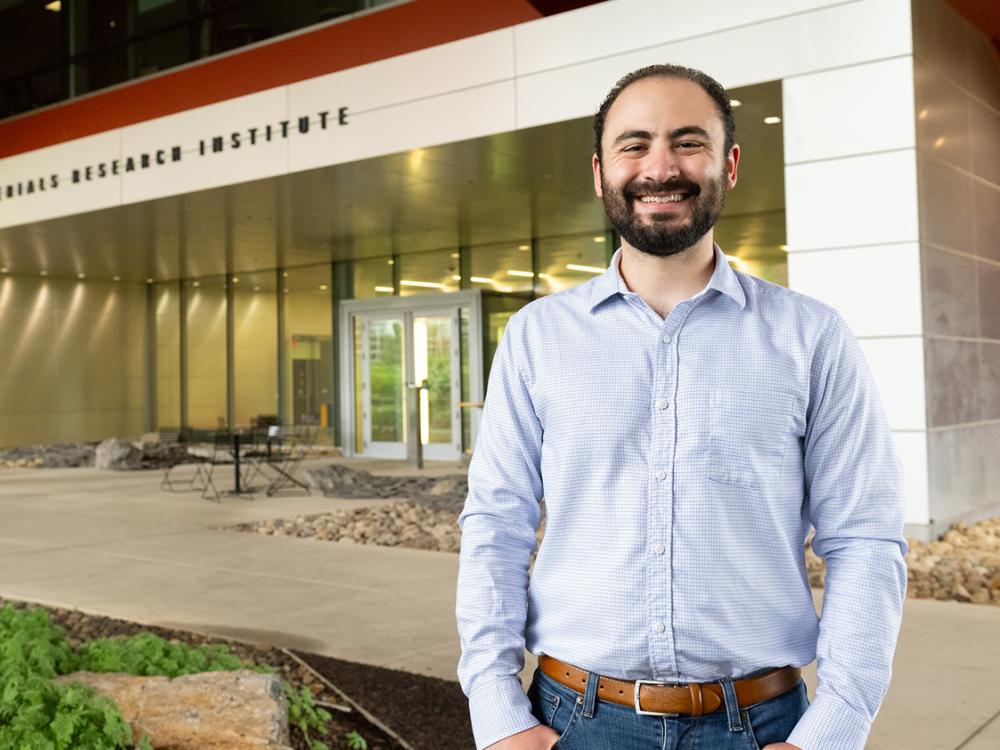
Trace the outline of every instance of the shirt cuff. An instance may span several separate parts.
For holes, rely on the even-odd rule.
[[[505,738],[540,724],[531,712],[531,704],[523,689],[520,679],[515,676],[496,679],[479,686],[469,697],[470,714],[474,737],[477,750],[481,750]]]
[[[871,723],[840,699],[828,694],[817,695],[803,715],[786,741],[805,750],[864,750],[871,727]]]

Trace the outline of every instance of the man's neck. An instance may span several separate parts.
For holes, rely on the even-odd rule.
[[[663,318],[679,303],[694,296],[706,286],[714,271],[714,255],[712,233],[708,232],[696,245],[676,254],[662,257],[648,254],[635,249],[623,240],[619,271],[628,289],[638,294],[642,299]]]

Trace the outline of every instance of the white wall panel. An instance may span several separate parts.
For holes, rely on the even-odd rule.
[[[857,336],[921,335],[922,331],[921,280],[919,244],[914,243],[804,252],[790,252],[788,256],[788,279],[790,288],[819,299],[835,307],[843,316]]]
[[[863,0],[851,3],[842,3],[810,13],[802,13],[660,45],[639,48],[629,44],[630,51],[568,65],[554,63],[550,70],[518,77],[518,127],[528,127],[591,115],[615,81],[633,69],[654,63],[675,62],[704,70],[727,87],[743,86],[843,66],[912,53],[908,0]],[[592,28],[590,32],[576,37],[581,45],[608,34],[604,28]],[[728,27],[723,18],[712,12],[717,27]]]
[[[898,58],[784,79],[783,84],[783,99],[786,164],[902,148],[912,148],[916,146],[915,129],[913,63],[911,55]]]
[[[785,166],[787,241],[789,251],[817,248],[832,248],[919,241],[915,149],[880,154]]]
[[[929,506],[927,440],[927,432],[894,432],[893,436],[903,469],[904,477],[904,494],[905,500],[904,523],[909,524],[925,525],[929,523]]]
[[[298,171],[321,165],[340,163],[398,152],[404,150],[473,138],[492,133],[509,131],[515,128],[513,108],[514,86],[512,80],[357,114],[351,117],[351,126],[334,132],[331,138],[314,141],[299,140],[291,142],[290,171]]]
[[[0,227],[11,226],[99,209],[118,204],[121,198],[121,184],[119,179],[110,177],[97,178],[93,168],[94,179],[73,184],[72,169],[82,170],[103,160],[112,160],[121,157],[121,130],[114,130],[40,149],[0,160],[0,189],[5,190],[5,186],[29,180],[49,179],[52,173],[58,174],[59,184],[57,189],[9,198],[4,194],[0,201]]]
[[[926,405],[923,372],[924,364],[923,341],[920,336],[912,337],[859,339],[859,344],[869,364],[887,413],[890,426],[893,430],[926,430]]]
[[[126,174],[123,178],[123,203],[129,203],[287,173],[288,145],[293,140],[313,140],[322,133],[296,134],[294,120],[300,115],[316,114],[318,107],[289,111],[287,104],[287,87],[279,87],[130,126],[121,130],[123,155],[133,156],[153,148],[182,144],[182,161]],[[259,141],[256,145],[249,145],[247,129],[253,127],[262,129],[270,123],[274,128],[290,116],[292,121],[287,139],[275,132],[270,142]],[[211,153],[210,143],[213,136],[224,136],[223,152]],[[241,133],[241,146],[235,149],[230,147],[230,134],[235,131]],[[198,152],[200,140],[205,140],[208,153],[201,157]]]
[[[718,0],[712,4],[711,12],[706,12],[696,4],[666,3],[661,0],[616,0],[522,24],[516,27],[517,74],[533,73],[552,68],[571,65],[601,57],[615,56],[634,50],[707,34],[723,29],[752,24],[782,16],[838,4],[838,0]]]
[[[348,106],[351,113],[360,114],[372,109],[391,106],[514,78],[513,42],[514,30],[509,28],[402,55],[292,84],[288,88],[289,109],[294,112]],[[444,120],[451,112],[441,112],[438,116]]]

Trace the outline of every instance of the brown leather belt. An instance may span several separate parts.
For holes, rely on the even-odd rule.
[[[629,681],[599,676],[597,694],[598,699],[632,707],[640,714],[701,716],[725,707],[723,687],[720,683],[667,684],[644,680]],[[733,682],[739,708],[743,708],[783,694],[797,685],[801,677],[801,669],[787,666],[762,674]],[[585,692],[590,673],[545,655],[538,657],[539,668],[546,675],[557,682],[577,692]]]

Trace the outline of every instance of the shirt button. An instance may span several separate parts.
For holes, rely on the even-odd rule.
[[[656,478],[659,480],[663,480],[666,476],[666,472],[662,470],[658,470],[656,474]]]
[[[659,633],[663,633],[665,631],[665,627],[664,623],[660,622],[657,622],[654,626],[655,631]]]
[[[659,398],[661,399],[656,399],[655,404],[656,408],[662,410],[669,408],[669,401],[665,399]]]
[[[669,344],[671,340],[671,338],[669,335],[665,335],[661,338],[663,342]]]
[[[653,548],[653,550],[656,555],[660,555],[664,554],[665,550],[664,545],[660,544],[656,544]]]

